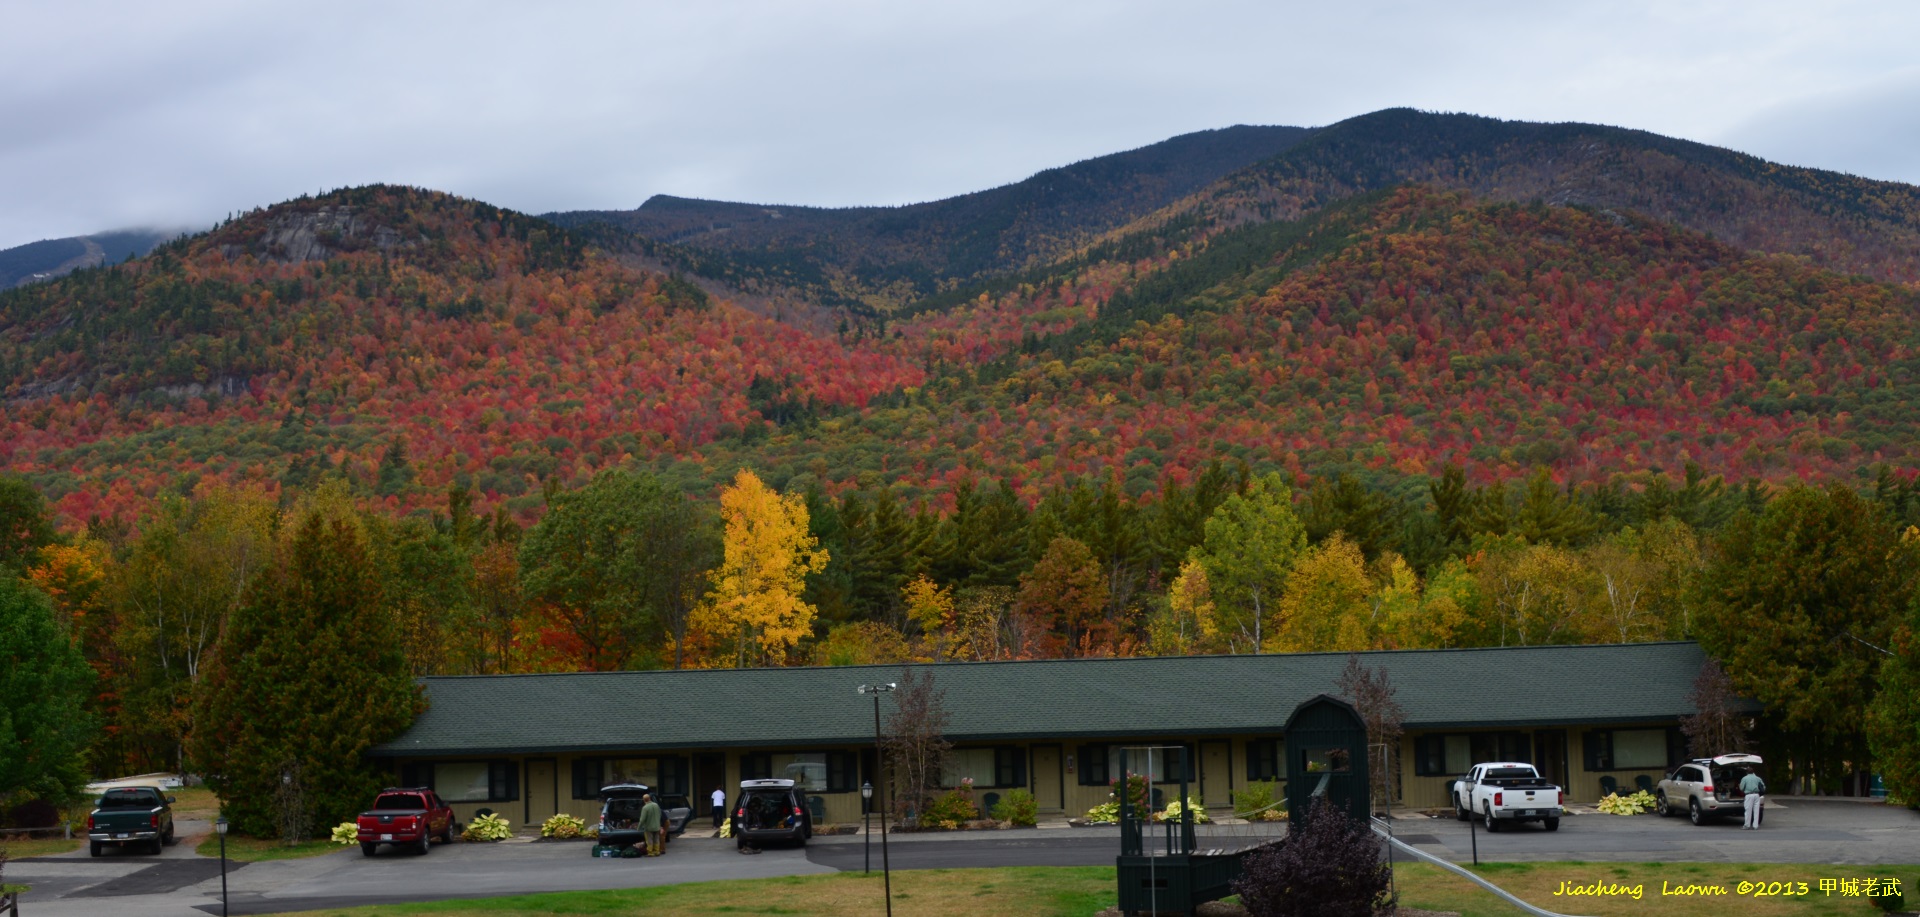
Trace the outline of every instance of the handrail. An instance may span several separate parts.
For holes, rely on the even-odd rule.
[[[1418,858],[1446,869],[1478,884],[1501,898],[1535,917],[1572,917],[1547,910],[1528,903],[1469,870],[1435,855],[1420,850],[1393,837],[1381,819],[1374,817],[1369,820],[1374,832],[1387,839],[1393,846]]]

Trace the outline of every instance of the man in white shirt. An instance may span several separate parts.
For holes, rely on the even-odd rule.
[[[717,787],[711,794],[713,826],[716,831],[721,827],[726,808],[726,795],[723,787]]]

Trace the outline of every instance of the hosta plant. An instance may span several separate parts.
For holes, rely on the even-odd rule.
[[[345,845],[350,845],[358,842],[356,823],[351,821],[342,823],[332,828],[330,840],[334,843]]]
[[[496,842],[512,836],[512,827],[504,817],[491,813],[477,816],[462,833],[463,840],[472,841],[483,841]]]
[[[1180,800],[1175,800],[1169,803],[1165,810],[1157,815],[1159,820],[1169,822],[1176,822],[1181,820],[1183,811],[1187,808],[1192,809],[1194,823],[1199,824],[1210,823],[1210,819],[1203,807],[1190,797],[1185,800],[1185,808]]]
[[[541,826],[541,836],[559,839],[571,839],[580,837],[587,833],[584,820],[561,812],[547,819]]]

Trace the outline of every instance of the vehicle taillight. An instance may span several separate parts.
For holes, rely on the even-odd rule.
[[[1702,791],[1706,793],[1711,793],[1715,792],[1714,785],[1709,784],[1702,787]]]
[[[87,819],[87,829],[90,831],[94,830],[95,826],[95,820],[94,816],[90,814]]]
[[[1496,792],[1494,799],[1494,805],[1499,806],[1504,805],[1503,798],[1504,794],[1501,792]]]
[[[153,814],[150,819],[152,829],[158,830],[160,826],[160,820],[157,814]]]
[[[802,816],[802,809],[796,806],[792,808],[792,815],[797,818]]]
[[[743,806],[734,813],[736,817],[744,818],[745,812]]]
[[[1564,805],[1564,790],[1561,790],[1556,793],[1556,805]]]

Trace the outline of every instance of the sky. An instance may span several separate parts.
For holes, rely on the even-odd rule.
[[[821,206],[895,204],[935,199],[1016,181],[1039,170],[1231,123],[1321,125],[1395,105],[1534,121],[1596,121],[1725,146],[1784,162],[1920,184],[1920,2],[1857,2],[1320,2],[993,0],[898,2],[355,2],[9,0],[0,42],[0,246],[133,226],[202,228],[230,214],[333,188],[383,181],[425,186],[528,212],[634,208],[653,194]]]

